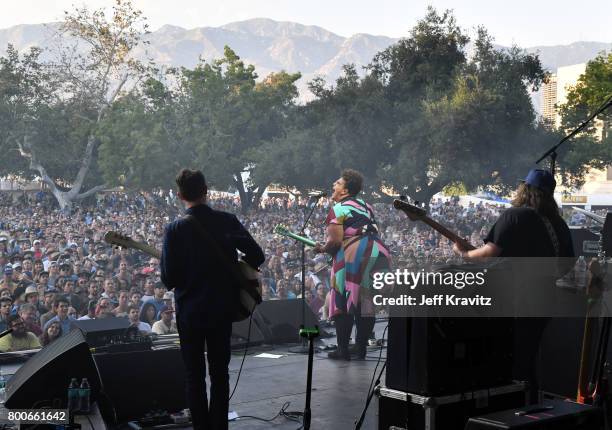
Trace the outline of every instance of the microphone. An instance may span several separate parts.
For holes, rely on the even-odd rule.
[[[327,193],[322,191],[317,191],[309,194],[310,198],[319,198],[326,197],[327,195]]]
[[[307,207],[311,208],[317,204],[320,199],[328,195],[326,194],[328,193],[321,191],[317,191],[312,193],[311,193],[308,200]]]

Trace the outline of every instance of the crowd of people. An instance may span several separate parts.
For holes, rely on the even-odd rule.
[[[116,231],[160,250],[165,224],[182,215],[182,208],[175,193],[161,190],[156,192],[100,194],[95,201],[76,208],[69,214],[58,209],[52,197],[46,193],[28,194],[0,194],[0,331],[12,328],[14,332],[0,339],[0,351],[31,348],[48,344],[73,328],[75,319],[125,317],[142,332],[162,334],[177,333],[173,317],[173,297],[160,280],[159,261],[140,251],[112,246],[104,241],[106,231]],[[262,199],[258,207],[245,214],[241,213],[239,199],[226,193],[209,192],[209,204],[214,208],[235,213],[266,253],[266,261],[261,268],[263,300],[293,299],[301,297],[301,245],[292,239],[275,233],[275,226],[281,224],[298,234],[311,207],[307,199],[270,196]],[[436,264],[450,264],[458,261],[451,242],[421,223],[414,223],[387,203],[374,203],[376,221],[383,240],[393,255],[395,265],[402,268]],[[474,244],[479,244],[504,207],[493,203],[461,203],[458,198],[436,198],[429,204],[430,216]],[[329,262],[323,254],[316,255],[307,248],[306,261],[305,296],[313,312],[323,320],[328,318],[326,302],[329,290]],[[325,237],[325,222],[330,202],[323,198],[315,206],[304,234],[320,243]]]

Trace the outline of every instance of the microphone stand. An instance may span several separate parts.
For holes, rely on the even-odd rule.
[[[592,121],[600,114],[602,113],[612,105],[612,93],[608,97],[597,110],[575,129],[555,145],[543,154],[536,162],[537,165],[546,158],[550,156],[551,160],[550,169],[554,177],[555,174],[556,163],[557,153],[557,149],[565,142],[573,137],[585,128]]]
[[[306,307],[305,290],[305,244],[301,242],[301,283],[302,305],[302,323],[300,327],[299,334],[302,339],[302,344],[300,348],[294,349],[289,352],[304,353],[308,353],[307,378],[307,383],[305,405],[303,412],[289,412],[287,413],[296,416],[302,416],[302,426],[304,430],[309,430],[311,422],[311,403],[312,381],[312,375],[314,352],[314,341],[319,335],[319,329],[317,325],[310,327],[305,327],[305,311]],[[319,200],[324,195],[317,195],[312,197],[312,205],[300,231],[300,235],[305,236],[305,229],[316,207]],[[308,347],[306,347],[306,341],[308,341]]]
[[[302,307],[302,319],[301,330],[305,328],[305,314],[307,303],[306,304],[305,293],[305,245],[302,241],[301,246],[301,285]],[[309,213],[308,213],[300,230],[300,236],[306,236],[305,230],[312,215],[319,201],[324,195],[320,194],[309,198],[312,202]],[[309,354],[309,348],[306,343],[306,337],[302,336],[302,344],[298,347],[289,349],[290,353]]]

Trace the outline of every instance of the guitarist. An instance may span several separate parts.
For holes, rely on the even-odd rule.
[[[177,326],[181,345],[181,350],[186,372],[186,392],[194,429],[228,429],[229,382],[230,340],[232,329],[232,315],[235,304],[238,300],[238,290],[231,285],[231,277],[224,268],[223,259],[204,243],[196,225],[187,219],[183,218],[167,225],[165,231],[161,261],[161,274],[163,283],[175,292]],[[188,215],[194,216],[232,261],[237,260],[236,248],[245,254],[243,260],[256,269],[266,260],[263,251],[236,217],[232,214],[212,209],[207,204],[207,185],[202,171],[182,169],[176,178],[179,198],[183,201]],[[207,353],[210,379],[210,405],[207,398],[205,377],[206,373],[205,344]]]
[[[546,170],[532,169],[518,187],[515,197],[512,202],[512,207],[503,212],[484,239],[485,245],[475,249],[469,250],[459,243],[455,243],[453,249],[467,259],[477,259],[491,257],[574,257],[572,240],[569,229],[562,217],[553,195],[556,183],[552,174]],[[515,378],[530,381],[530,401],[533,403],[538,401],[538,384],[536,370],[536,358],[542,334],[548,322],[548,318],[517,318],[515,326]]]

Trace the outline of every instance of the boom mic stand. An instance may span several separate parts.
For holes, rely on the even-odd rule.
[[[612,105],[612,94],[610,94],[604,102],[596,109],[594,113],[590,116],[582,123],[575,129],[555,145],[543,154],[536,162],[537,165],[546,158],[550,156],[551,160],[550,170],[554,177],[556,165],[557,150],[563,143],[567,141],[573,137],[581,131],[600,114],[602,113]]]

